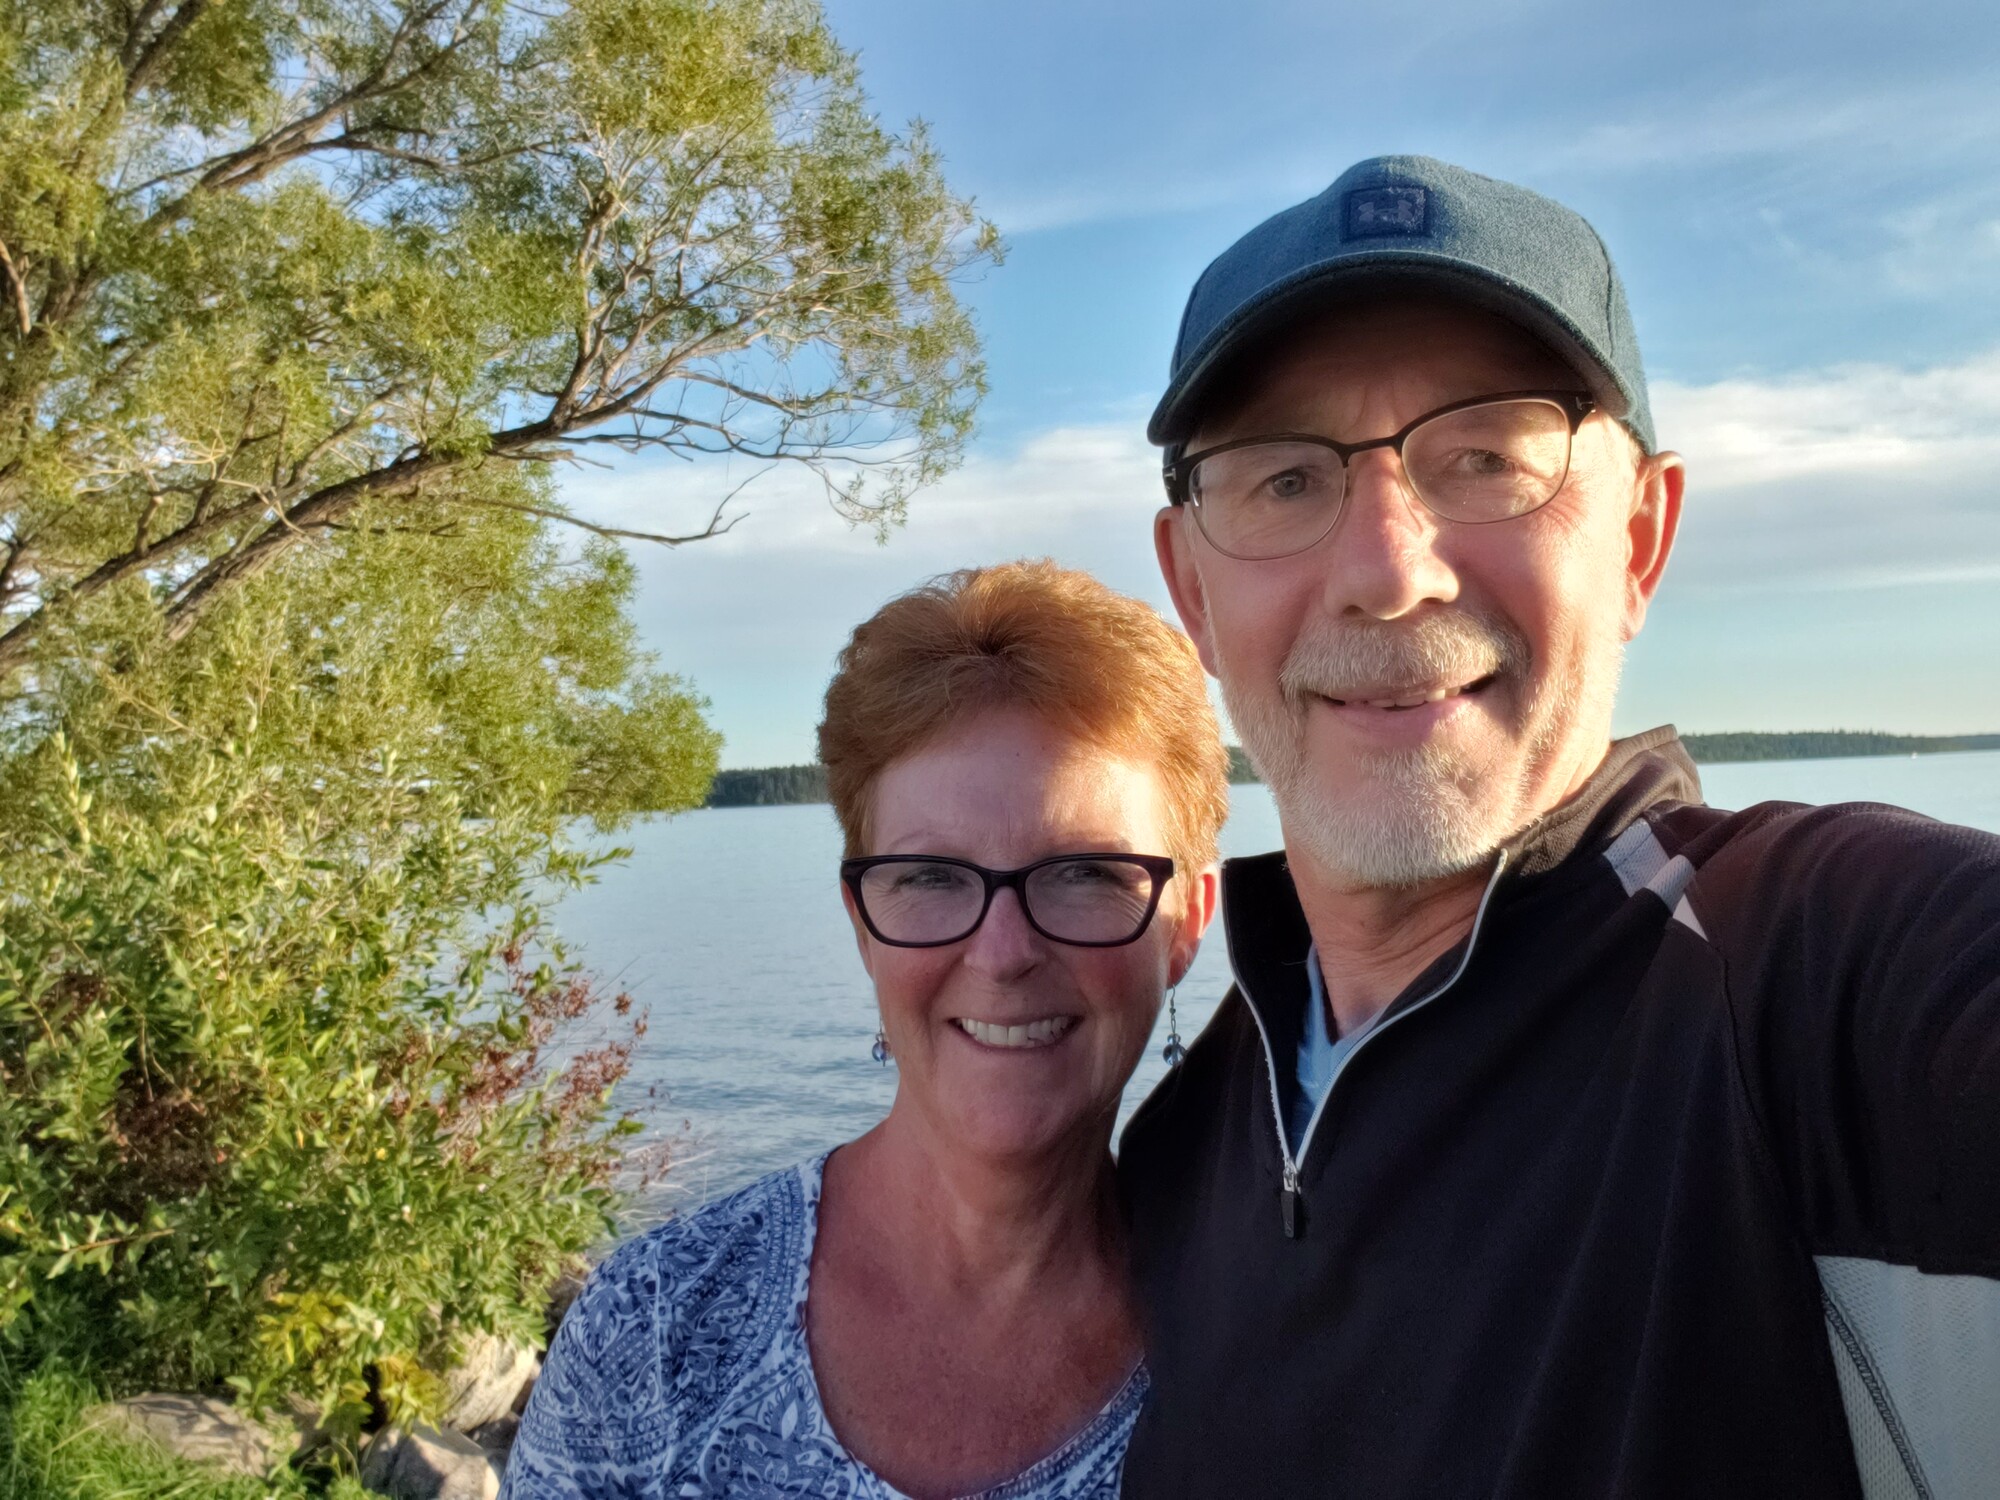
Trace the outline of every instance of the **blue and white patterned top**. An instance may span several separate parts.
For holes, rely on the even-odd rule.
[[[776,1174],[621,1245],[596,1269],[562,1323],[521,1421],[506,1471],[502,1500],[644,1500],[723,1495],[751,1500],[905,1500],[897,1491],[848,1452],[830,1426],[812,1369],[806,1335],[805,1304],[825,1156]],[[1024,1473],[979,1495],[976,1500],[1115,1500],[1125,1450],[1150,1381],[1141,1366],[1087,1427]]]

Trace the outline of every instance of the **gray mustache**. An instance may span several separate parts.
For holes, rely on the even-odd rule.
[[[1411,623],[1322,620],[1296,641],[1280,670],[1279,685],[1287,700],[1296,704],[1315,695],[1345,700],[1384,697],[1418,686],[1458,686],[1500,673],[1524,673],[1531,655],[1526,638],[1509,623],[1458,612],[1431,614]]]

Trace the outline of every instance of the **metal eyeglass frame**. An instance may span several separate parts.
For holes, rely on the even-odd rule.
[[[1457,401],[1420,415],[1390,436],[1348,444],[1316,434],[1276,433],[1232,440],[1171,460],[1163,466],[1162,474],[1170,506],[1191,506],[1204,537],[1223,555],[1246,561],[1274,560],[1308,550],[1330,534],[1342,513],[1348,494],[1347,475],[1353,455],[1379,448],[1392,448],[1401,466],[1407,439],[1425,424],[1456,412],[1482,406],[1537,399],[1557,406],[1568,418],[1571,444],[1562,475],[1548,496],[1551,500],[1567,480],[1575,436],[1583,421],[1600,406],[1594,395],[1572,390],[1524,390],[1488,395]],[[1210,536],[1202,519],[1202,508],[1188,488],[1195,467],[1204,460],[1226,451],[1275,443],[1305,443],[1329,449],[1340,458],[1342,485],[1339,501],[1331,507],[1325,528],[1309,541],[1282,553],[1248,556],[1230,551]],[[1533,509],[1485,521],[1466,521],[1435,510],[1412,479],[1407,486],[1428,511],[1456,524],[1485,525],[1521,518],[1548,504],[1547,498]]]
[[[963,859],[925,855],[892,855],[843,858],[839,871],[870,934],[885,945],[908,948],[945,947],[969,938],[983,924],[998,889],[1013,888],[1029,926],[1044,938],[1073,947],[1104,948],[1126,946],[1142,938],[1156,913],[1166,885],[1175,872],[1175,862],[1169,857],[1118,852],[1084,852],[1052,856],[1012,870],[994,870]],[[1114,940],[1092,941],[1061,937],[1047,930],[1036,919],[1027,894],[1026,879],[1036,871],[1050,865],[1080,860],[1113,861],[1139,866],[1147,872],[1153,884],[1145,912],[1130,936]],[[886,937],[877,927],[861,890],[861,879],[869,869],[893,863],[942,864],[977,872],[985,888],[979,914],[963,932],[948,938],[917,942]]]

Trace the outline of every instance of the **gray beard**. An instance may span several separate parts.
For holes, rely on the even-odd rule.
[[[1535,774],[1576,719],[1588,695],[1580,674],[1567,674],[1523,707],[1523,719],[1536,728],[1514,764],[1473,764],[1454,747],[1432,744],[1405,751],[1367,752],[1362,775],[1334,788],[1310,766],[1303,729],[1314,697],[1366,697],[1354,684],[1424,681],[1468,682],[1498,672],[1518,685],[1531,680],[1532,656],[1526,639],[1508,622],[1455,612],[1429,616],[1413,626],[1325,622],[1298,640],[1281,668],[1278,696],[1252,694],[1218,650],[1223,697],[1246,752],[1273,792],[1288,846],[1308,856],[1334,878],[1358,887],[1406,887],[1464,872],[1481,864],[1536,815],[1530,804]],[[1615,691],[1623,643],[1611,645],[1607,692]]]

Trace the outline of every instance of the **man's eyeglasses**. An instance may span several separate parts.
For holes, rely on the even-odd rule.
[[[1378,447],[1395,450],[1416,498],[1435,514],[1460,523],[1482,524],[1521,517],[1545,505],[1561,489],[1569,470],[1574,434],[1597,405],[1591,395],[1566,391],[1527,391],[1475,398],[1425,413],[1391,436],[1353,444],[1297,433],[1242,439],[1200,450],[1165,466],[1164,476],[1170,504],[1191,506],[1203,535],[1219,552],[1243,560],[1269,560],[1308,550],[1334,529],[1347,493],[1347,465],[1355,455]]]
[[[967,939],[982,923],[998,889],[1014,889],[1030,927],[1052,941],[1083,947],[1114,947],[1136,942],[1150,923],[1175,863],[1168,857],[1117,853],[1086,853],[1052,857],[1013,870],[994,870],[967,861],[938,856],[894,855],[843,859],[840,873],[869,932],[882,943],[902,947],[936,947]]]

